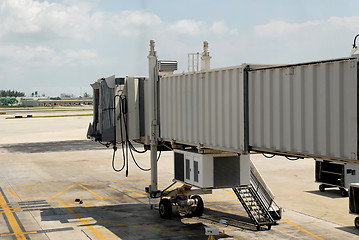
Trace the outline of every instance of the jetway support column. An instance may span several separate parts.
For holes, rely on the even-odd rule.
[[[151,179],[150,192],[153,193],[158,190],[158,185],[157,156],[158,134],[158,121],[157,117],[158,109],[158,91],[157,87],[158,79],[157,56],[155,49],[155,41],[150,39],[150,50],[148,58],[149,62],[149,73],[150,99],[151,105],[150,103],[151,127],[150,145],[151,155]]]

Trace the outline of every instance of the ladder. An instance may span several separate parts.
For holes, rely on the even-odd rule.
[[[232,188],[234,192],[243,206],[247,213],[250,218],[256,226],[258,231],[263,226],[267,225],[270,230],[272,225],[276,224],[276,220],[281,219],[281,210],[278,206],[274,201],[274,196],[266,184],[253,163],[251,161],[250,178],[250,184],[247,186],[243,186]]]

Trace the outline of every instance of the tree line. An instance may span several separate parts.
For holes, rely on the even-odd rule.
[[[23,92],[21,92],[13,90],[0,90],[0,97],[24,97],[25,95],[25,93]]]

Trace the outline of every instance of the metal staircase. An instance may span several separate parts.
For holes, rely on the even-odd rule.
[[[281,219],[281,210],[278,206],[274,201],[274,195],[267,186],[260,174],[257,170],[254,164],[251,161],[250,179],[250,183],[248,186],[244,186],[232,188],[241,203],[251,219],[257,227],[257,230],[261,230],[261,226],[267,225],[270,230],[272,225],[276,224],[276,220]]]

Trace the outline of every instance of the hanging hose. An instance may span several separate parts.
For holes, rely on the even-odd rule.
[[[288,160],[293,161],[299,160],[299,157],[293,157],[285,156]]]
[[[356,41],[359,35],[358,33],[354,38],[353,45],[353,47],[350,54],[350,57],[352,57],[352,56],[357,50],[357,48]]]
[[[125,169],[126,167],[126,177],[128,176],[129,170],[129,155],[131,155],[132,159],[137,167],[141,170],[144,171],[149,171],[152,169],[150,168],[144,168],[140,166],[136,160],[134,155],[133,152],[139,153],[141,154],[147,152],[147,149],[141,150],[136,149],[132,142],[129,139],[128,133],[127,118],[127,103],[126,96],[122,95],[116,95],[114,98],[114,102],[118,96],[121,99],[118,105],[119,109],[119,113],[118,117],[120,128],[120,136],[123,159],[123,164],[121,168],[122,169],[116,169],[115,164],[115,158],[117,149],[116,142],[116,137],[115,138],[114,145],[113,149],[114,149],[112,161],[112,167],[114,171],[119,172]],[[159,160],[161,155],[161,150],[159,154],[158,153],[157,161]],[[116,136],[116,132],[115,131],[115,136]],[[116,115],[115,118],[116,120]]]
[[[122,165],[121,169],[116,169],[115,166],[115,157],[117,149],[117,147],[115,144],[113,148],[114,152],[113,150],[112,166],[113,170],[117,172],[120,172],[124,169],[125,165],[125,161],[123,161],[123,165]]]
[[[276,155],[275,154],[269,155],[264,154],[266,153],[262,153],[263,156],[267,158],[272,158]]]

